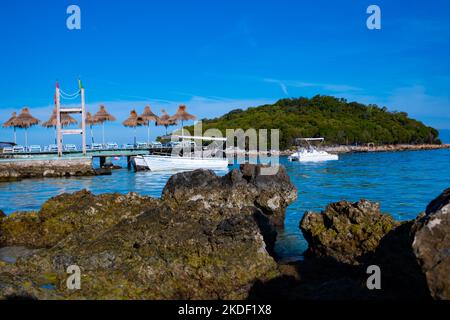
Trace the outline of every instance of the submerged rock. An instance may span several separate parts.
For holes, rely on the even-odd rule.
[[[86,191],[54,198],[47,202],[39,212],[12,215],[0,229],[2,244],[24,245],[40,249],[17,259],[15,264],[0,264],[0,273],[9,274],[0,280],[0,297],[29,294],[32,298],[119,299],[235,299],[246,298],[255,281],[267,281],[280,275],[276,262],[269,253],[271,244],[267,243],[274,228],[273,215],[284,215],[284,208],[295,199],[296,189],[283,174],[283,168],[280,174],[272,177],[258,178],[258,174],[248,180],[239,170],[234,170],[224,177],[217,177],[213,172],[202,170],[178,174],[171,177],[164,190],[162,199],[153,199],[132,194],[125,196],[115,194],[95,196]],[[69,265],[79,265],[82,274],[80,290],[71,291],[66,288],[67,275],[66,270]],[[258,187],[268,196],[279,197],[279,202],[263,210],[259,199]],[[16,286],[11,286],[14,280],[21,279]]]
[[[415,232],[413,246],[414,252],[426,277],[426,280],[431,294],[435,299],[450,300],[450,189],[446,189],[443,193],[429,204],[426,210],[426,215],[418,221],[417,231]]]
[[[307,212],[301,221],[300,226],[305,238],[308,242],[309,246],[307,254],[311,256],[331,258],[338,262],[350,264],[359,264],[366,255],[374,253],[384,235],[386,234],[398,225],[390,215],[381,213],[379,204],[364,200],[355,203],[351,203],[346,201],[342,201],[328,205],[322,213]]]

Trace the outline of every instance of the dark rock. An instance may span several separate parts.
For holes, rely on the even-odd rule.
[[[95,170],[95,174],[98,175],[112,175],[112,170],[111,168],[103,167],[101,168],[96,168]]]
[[[13,181],[28,178],[57,177],[86,176],[91,176],[96,174],[92,166],[92,160],[89,158],[84,158],[82,159],[69,159],[37,160],[29,160],[19,161],[19,160],[8,162],[4,162],[0,164],[0,181]]]
[[[450,189],[447,189],[437,198],[430,203],[426,210],[426,215],[418,221],[417,230],[415,233],[412,247],[424,274],[431,294],[434,299],[450,300]]]
[[[235,214],[236,210],[242,210],[246,208],[251,208],[251,210],[244,210],[254,217],[260,228],[270,253],[274,256],[274,247],[277,231],[284,227],[285,208],[297,198],[297,190],[290,180],[284,167],[280,166],[278,172],[274,175],[263,175],[261,170],[264,166],[248,164],[241,166],[241,171],[233,170],[223,177],[218,177],[213,171],[201,170],[176,174],[170,178],[162,193],[162,200],[173,208],[181,206],[184,208],[189,207],[192,211],[213,210],[221,210],[224,215],[228,212]]]
[[[218,177],[211,171],[199,170],[177,174],[171,177],[163,191],[163,200],[174,205],[179,204],[185,205],[188,203],[202,206],[205,208],[211,208],[224,207],[240,209],[246,207],[256,207],[262,211],[274,225],[282,227],[284,222],[285,208],[297,198],[297,191],[295,187],[291,182],[284,167],[280,166],[276,175],[261,175],[261,168],[264,166],[248,164],[241,166],[241,173],[237,170],[233,170],[223,177]]]
[[[6,215],[1,209],[0,211],[0,219],[4,217],[6,217]]]
[[[177,174],[170,179],[165,188],[161,200],[133,195],[105,195],[95,196],[86,191],[54,198],[46,203],[38,213],[16,214],[6,218],[6,224],[2,228],[2,241],[9,244],[19,244],[41,248],[28,255],[18,258],[15,264],[0,264],[0,268],[10,275],[3,280],[6,290],[2,291],[2,279],[0,279],[0,297],[29,295],[38,298],[49,298],[48,292],[40,290],[42,285],[55,287],[50,298],[101,299],[245,299],[256,280],[265,282],[280,276],[276,262],[268,252],[270,246],[266,242],[273,234],[270,209],[264,212],[257,203],[259,188],[264,188],[266,193],[281,198],[277,206],[272,206],[274,210],[280,210],[296,197],[295,188],[282,176],[273,176],[275,183],[259,178],[257,174],[248,181],[236,170],[223,177],[217,177],[212,171],[198,170],[193,172]],[[66,287],[66,267],[77,264],[82,270],[82,290],[68,291]],[[23,279],[13,286],[16,279]],[[22,286],[24,280],[29,286]]]
[[[160,201],[149,197],[145,197],[132,193],[126,195],[110,194],[95,196],[88,191],[84,190],[71,194],[65,194],[52,198],[44,204],[39,212],[19,212],[3,218],[0,225],[0,246],[24,246],[30,248],[48,248],[53,246],[69,234],[78,231],[83,231],[88,239],[92,233],[100,232],[116,224],[123,219],[129,218],[139,215],[149,206]]]
[[[382,272],[383,286],[383,290],[394,291],[397,297],[404,299],[431,299],[425,277],[412,250],[412,245],[414,238],[414,234],[417,227],[417,222],[420,218],[420,216],[415,220],[404,222],[386,234],[381,240],[378,247],[373,255],[367,260],[367,264],[373,264],[379,266]]]
[[[321,214],[310,212],[306,212],[300,224],[300,226],[305,238],[308,242],[309,246],[307,254],[316,257],[325,257],[334,259],[339,262],[350,264],[357,264],[361,263],[363,258],[369,254],[375,252],[383,236],[398,225],[390,215],[381,213],[378,203],[362,200],[356,203],[352,203],[345,201],[334,203],[327,206],[325,210]]]

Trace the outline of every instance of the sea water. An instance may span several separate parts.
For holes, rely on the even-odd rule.
[[[299,259],[307,246],[299,228],[299,223],[305,211],[310,210],[320,212],[327,204],[341,200],[356,201],[363,199],[380,202],[382,211],[392,214],[398,220],[414,219],[419,213],[424,211],[428,203],[436,197],[446,188],[450,187],[450,150],[433,150],[429,151],[386,152],[375,153],[341,154],[339,160],[319,163],[308,163],[290,162],[284,157],[279,160],[286,168],[291,179],[298,189],[298,199],[286,210],[285,229],[279,236],[276,247],[278,254],[286,260]],[[87,189],[96,194],[116,192],[123,193],[134,192],[155,197],[160,197],[162,189],[172,173],[133,172],[126,169],[121,169],[113,172],[111,176],[64,178],[30,179],[14,182],[0,183],[0,209],[9,214],[16,211],[38,210],[46,200],[57,195]],[[118,163],[126,167],[124,159]],[[223,175],[227,172],[218,172]]]

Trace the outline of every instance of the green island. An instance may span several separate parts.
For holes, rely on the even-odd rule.
[[[372,104],[366,105],[356,102],[349,102],[345,99],[331,96],[318,95],[311,98],[298,98],[282,99],[273,104],[256,107],[251,107],[245,110],[236,109],[218,118],[202,120],[203,132],[212,128],[219,129],[225,135],[227,129],[280,129],[280,149],[286,149],[293,146],[296,138],[317,137],[324,137],[327,145],[357,145],[372,143],[379,145],[409,144],[413,145],[424,144],[441,144],[437,130],[409,117],[406,112],[388,111],[387,107],[382,107]],[[193,126],[186,128],[193,133]]]

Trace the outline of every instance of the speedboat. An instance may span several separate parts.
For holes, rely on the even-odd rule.
[[[339,159],[338,155],[329,153],[322,150],[318,150],[310,143],[316,141],[323,142],[325,138],[304,138],[302,139],[297,139],[296,141],[306,142],[308,144],[307,148],[300,149],[288,157],[288,161],[308,162],[312,162],[329,161],[337,160]]]
[[[328,152],[323,151],[319,151],[315,149],[308,150],[304,149],[306,150],[300,150],[294,153],[288,157],[289,161],[310,162],[325,161],[338,160],[338,155],[328,153]]]
[[[187,171],[199,169],[224,170],[228,168],[228,161],[226,157],[215,157],[210,154],[214,153],[203,153],[203,147],[200,157],[196,154],[188,153],[181,155],[177,152],[173,152],[170,154],[153,154],[133,157],[133,162],[136,170],[165,171]],[[227,138],[200,137],[178,136],[173,136],[184,139],[189,139],[215,141],[225,142]]]

